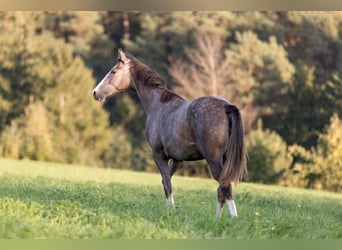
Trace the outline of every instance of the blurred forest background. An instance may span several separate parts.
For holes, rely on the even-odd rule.
[[[245,125],[249,156],[247,181],[342,192],[342,12],[112,12],[95,12],[47,11],[43,12],[0,12],[0,156],[4,157],[89,165],[98,167],[131,169],[139,171],[157,171],[143,133],[145,116],[135,93],[131,92],[117,95],[106,102],[104,106],[92,99],[92,90],[96,83],[101,80],[115,62],[118,46],[130,52],[159,73],[167,82],[169,88],[190,99],[205,95],[218,95],[230,100],[241,109]],[[193,176],[211,176],[204,161],[186,163],[178,174]]]

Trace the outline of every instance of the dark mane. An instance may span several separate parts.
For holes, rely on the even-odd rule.
[[[184,100],[184,98],[177,94],[173,92],[168,89],[164,89],[160,97],[160,102],[165,103],[173,100],[176,99]]]
[[[163,89],[163,91],[160,97],[160,102],[164,103],[177,99],[184,100],[184,98],[168,89],[166,85],[164,80],[159,76],[159,74],[154,71],[150,68],[144,64],[140,62],[134,57],[126,54],[126,55],[130,60],[130,70],[132,75],[136,77],[136,80],[138,80],[142,82],[146,86],[150,86],[153,88],[158,88]]]
[[[150,85],[152,87],[162,88],[166,88],[165,82],[159,75],[159,74],[154,71],[146,65],[137,60],[135,57],[126,55],[130,60],[130,70],[132,75],[136,77],[136,80],[138,80],[142,82],[142,83],[146,85]]]

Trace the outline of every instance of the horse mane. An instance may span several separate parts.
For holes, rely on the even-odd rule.
[[[130,59],[130,70],[132,75],[135,75],[136,78],[144,84],[148,86],[160,88],[166,88],[166,86],[165,81],[159,76],[160,75],[151,69],[151,68],[137,60],[134,56],[129,55],[125,55]]]
[[[173,92],[168,89],[164,89],[162,93],[160,98],[160,102],[165,103],[175,99],[185,100],[184,98],[177,94]]]
[[[158,88],[163,90],[159,100],[163,103],[165,103],[171,101],[175,99],[179,99],[184,100],[184,98],[179,95],[168,89],[165,82],[159,75],[159,74],[146,65],[142,63],[133,56],[129,54],[129,55],[125,54],[130,60],[130,68],[131,74],[135,76],[137,80],[141,81],[145,86],[148,86],[152,88]]]

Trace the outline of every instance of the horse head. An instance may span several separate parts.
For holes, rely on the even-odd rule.
[[[130,60],[125,54],[122,49],[118,49],[118,61],[106,75],[97,85],[93,90],[93,95],[94,99],[103,102],[109,97],[115,95],[116,93],[124,91],[130,88],[131,77],[130,75],[129,64]]]

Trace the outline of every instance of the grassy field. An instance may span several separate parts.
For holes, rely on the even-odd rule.
[[[239,217],[231,218],[226,207],[220,220],[215,219],[217,183],[213,180],[174,176],[173,181],[176,209],[166,208],[160,175],[117,170],[113,170],[27,161],[0,159],[0,238],[123,238],[127,239],[166,238],[231,238],[254,239],[283,239],[288,238],[309,239],[342,238],[342,195],[330,193],[242,183],[234,187],[234,191]]]

